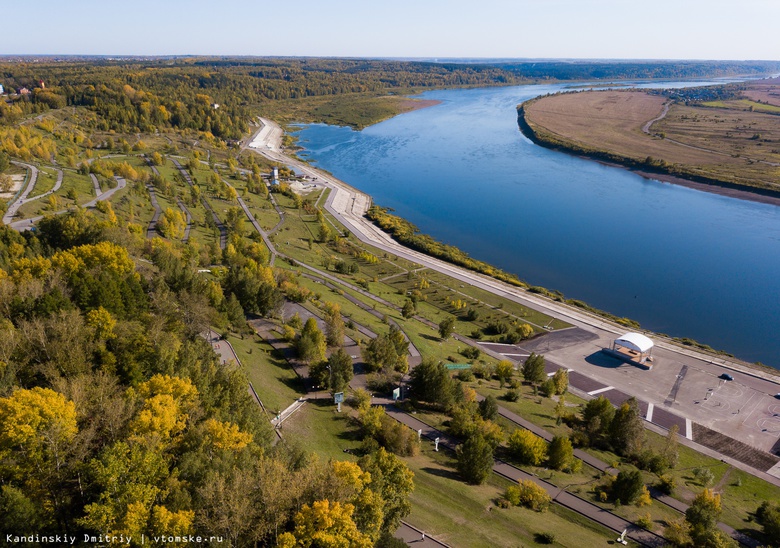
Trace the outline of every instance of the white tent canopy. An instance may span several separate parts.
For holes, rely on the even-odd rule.
[[[645,353],[652,349],[654,345],[653,341],[644,335],[637,333],[626,333],[614,341],[616,345],[634,350],[640,353]]]

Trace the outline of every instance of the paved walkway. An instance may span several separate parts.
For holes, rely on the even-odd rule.
[[[664,545],[666,541],[662,537],[644,529],[640,528],[631,522],[554,485],[500,460],[496,460],[493,468],[494,472],[514,482],[521,480],[530,480],[544,488],[555,502],[580,514],[618,533],[628,530],[627,537],[642,545],[654,547]],[[454,451],[459,442],[452,437],[430,426],[416,418],[398,409],[388,400],[375,398],[375,402],[385,407],[387,414],[416,431],[422,430],[422,435],[431,440],[439,439],[439,446]]]
[[[215,225],[219,231],[220,237],[220,248],[225,249],[227,242],[227,230],[206,198],[201,195],[201,201],[205,208],[211,215]],[[187,170],[180,164],[178,160],[171,158],[172,163],[173,163],[186,182],[190,187],[194,187],[194,184]]]

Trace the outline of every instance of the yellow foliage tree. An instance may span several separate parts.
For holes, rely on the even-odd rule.
[[[104,340],[116,337],[113,331],[116,325],[116,321],[112,316],[108,310],[107,310],[101,306],[96,309],[92,310],[87,313],[86,320],[87,325],[95,329],[96,338]]]
[[[352,518],[354,508],[353,504],[342,504],[323,500],[314,502],[311,507],[305,504],[295,518],[296,527],[293,533],[286,533],[280,536],[278,546],[286,548],[300,547],[305,548],[315,546],[319,548],[371,548],[373,543],[370,537],[360,532]]]
[[[252,440],[252,435],[248,433],[242,432],[236,424],[209,419],[205,424],[208,439],[211,445],[217,449],[222,450],[240,450],[247,446]]]

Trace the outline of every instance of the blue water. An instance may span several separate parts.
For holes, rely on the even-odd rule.
[[[358,132],[348,128],[320,125],[304,126],[298,133],[306,157],[344,181],[371,195],[377,204],[390,207],[430,235],[461,248],[474,257],[513,273],[532,284],[562,291],[567,297],[581,299],[596,307],[639,321],[643,327],[674,336],[690,337],[743,358],[780,367],[780,337],[777,333],[780,307],[780,207],[734,199],[643,178],[624,169],[606,166],[534,145],[518,131],[515,106],[526,99],[563,88],[558,85],[428,92],[422,97],[442,101],[440,105],[408,113]]]

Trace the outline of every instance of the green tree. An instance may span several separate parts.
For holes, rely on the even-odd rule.
[[[416,312],[416,308],[414,303],[409,299],[407,299],[402,308],[402,315],[406,320],[414,316]]]
[[[326,344],[325,337],[317,325],[316,320],[311,316],[306,322],[295,344],[298,355],[301,360],[307,363],[316,363],[325,360]]]
[[[780,503],[773,503],[769,501],[764,501],[758,508],[755,514],[757,522],[762,525],[764,534],[767,539],[776,546],[780,546]]]
[[[570,440],[567,436],[555,436],[548,447],[548,463],[549,467],[558,470],[565,470],[570,469],[573,465],[573,449]]]
[[[582,410],[582,426],[591,444],[603,446],[607,444],[610,425],[615,413],[615,410],[610,401],[601,395],[596,398],[588,401],[584,406]]]
[[[424,358],[422,362],[411,371],[410,378],[411,396],[413,400],[439,404],[446,407],[452,404],[454,400],[455,387],[449,372],[442,362],[438,362],[431,358]]]
[[[620,406],[620,407],[615,413],[609,427],[609,437],[611,446],[618,454],[626,456],[639,454],[644,443],[645,431],[640,409],[636,398],[632,397]]]
[[[514,457],[522,464],[536,466],[540,466],[547,458],[547,443],[545,440],[526,429],[519,428],[510,434],[508,441],[509,450]]]
[[[480,435],[473,435],[463,443],[457,446],[456,450],[457,462],[457,468],[462,477],[469,483],[477,485],[484,483],[490,475],[494,464],[493,447],[485,438]]]
[[[479,413],[483,419],[492,421],[496,419],[498,415],[498,405],[497,401],[495,397],[490,395],[480,401],[478,405]]]
[[[371,474],[370,489],[376,493],[383,502],[383,518],[381,532],[396,531],[400,525],[401,520],[411,512],[411,504],[408,497],[414,489],[413,478],[414,474],[401,459],[381,447],[377,451],[361,457],[358,463],[362,470]]]
[[[636,469],[631,471],[621,471],[612,483],[610,491],[613,499],[625,505],[634,503],[643,492],[644,484],[641,473]]]
[[[351,356],[342,348],[338,348],[338,350],[332,353],[327,362],[329,368],[329,376],[328,380],[330,390],[335,393],[342,392],[353,378],[353,364]]]
[[[522,373],[525,380],[533,385],[535,390],[538,384],[542,382],[547,378],[545,368],[545,360],[543,355],[539,355],[535,353],[531,353],[522,367]]]
[[[438,328],[439,334],[441,339],[446,339],[450,337],[454,331],[455,320],[455,316],[448,316],[440,322]]]

